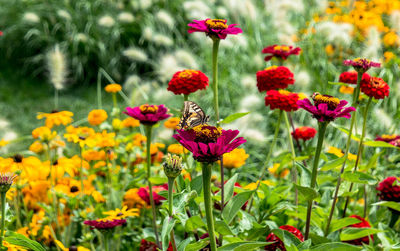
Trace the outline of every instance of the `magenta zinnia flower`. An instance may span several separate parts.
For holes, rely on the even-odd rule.
[[[146,104],[141,106],[133,107],[127,107],[125,112],[124,113],[140,121],[140,123],[144,124],[145,125],[153,125],[160,121],[165,119],[171,116],[171,115],[167,113],[168,109],[163,105],[150,105]]]
[[[164,191],[168,190],[168,184],[163,184],[165,185],[156,186],[152,187],[153,197],[155,205],[161,205],[162,201],[161,203],[162,200],[166,200],[166,198],[158,194],[160,191]],[[149,187],[148,186],[146,187],[140,187],[137,193],[139,197],[143,200],[149,205],[151,204],[150,201]]]
[[[300,51],[301,53],[301,48],[298,47],[294,48],[293,46],[281,45],[276,45],[276,44],[271,46],[265,47],[262,51],[262,53],[266,54],[270,54],[265,57],[264,60],[267,61],[271,60],[274,57],[285,60],[291,55],[299,55]]]
[[[126,224],[126,220],[124,219],[115,219],[111,220],[105,219],[100,219],[96,220],[88,220],[84,221],[84,224],[90,226],[91,229],[105,230],[109,230],[114,228],[118,226]]]
[[[204,20],[193,20],[190,24],[189,22],[188,26],[191,27],[188,31],[189,33],[198,32],[205,32],[207,36],[211,36],[209,37],[214,38],[225,39],[229,33],[235,35],[243,32],[241,28],[235,27],[239,24],[233,24],[227,25],[227,20],[223,19],[206,19]]]
[[[370,69],[372,67],[379,67],[382,65],[379,63],[370,61],[370,60],[363,58],[357,58],[353,60],[345,60],[344,59],[343,64],[349,66],[353,66],[353,67],[357,72],[364,73]]]
[[[222,155],[226,153],[230,152],[236,148],[247,141],[243,137],[234,138],[239,134],[239,130],[222,130],[221,128],[207,125],[200,125],[195,127],[188,130],[177,130],[178,134],[172,135],[176,140],[193,154],[194,159],[200,162],[206,162],[210,163],[221,159]]]
[[[316,92],[313,96],[314,105],[307,99],[299,100],[297,103],[299,107],[313,114],[313,116],[320,122],[329,122],[334,120],[339,117],[349,118],[351,117],[350,112],[355,111],[355,107],[351,107],[343,108],[349,103],[344,100],[340,100],[337,98],[327,95],[322,95]]]

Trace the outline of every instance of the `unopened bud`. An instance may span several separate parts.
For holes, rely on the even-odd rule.
[[[176,155],[174,155],[168,154],[166,161],[163,165],[165,174],[169,178],[175,178],[179,176],[182,170],[182,158]]]

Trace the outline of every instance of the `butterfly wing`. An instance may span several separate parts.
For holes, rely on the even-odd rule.
[[[195,103],[191,101],[185,101],[184,103],[184,107],[182,115],[182,117],[178,126],[181,128],[189,127],[190,128],[203,124],[207,123],[209,118],[209,117],[205,115],[205,114],[201,107]]]

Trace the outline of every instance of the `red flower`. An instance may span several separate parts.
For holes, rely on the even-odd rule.
[[[339,78],[339,82],[351,84],[357,84],[357,75],[358,75],[356,71],[348,71],[350,72],[345,72],[341,73]],[[370,75],[366,73],[365,73],[362,75],[361,84],[365,83],[369,83],[370,79]]]
[[[273,233],[271,233],[266,237],[266,241],[269,242],[275,242],[269,245],[264,248],[265,250],[274,251],[278,250],[279,249],[282,251],[286,251],[286,249],[283,242]],[[301,232],[296,228],[292,226],[288,225],[285,225],[278,228],[281,229],[288,231],[294,235],[302,242],[304,241],[304,238]]]
[[[374,97],[376,99],[383,99],[389,95],[389,91],[390,87],[388,85],[383,79],[376,77],[372,77],[368,83],[362,83],[361,87],[361,91],[365,94],[370,97]]]
[[[0,36],[4,35],[3,34],[2,30],[1,32],[0,30]]]
[[[280,89],[284,89],[288,87],[288,85],[292,85],[295,81],[293,73],[286,67],[282,66],[276,67],[278,66],[271,66],[262,71],[258,71],[256,75],[257,77],[257,85],[259,92]]]
[[[317,131],[317,130],[311,127],[304,127],[306,126],[297,128],[291,133],[294,138],[298,140],[299,139],[301,139],[305,141],[311,139],[316,135]]]
[[[388,143],[392,141],[394,141],[398,139],[400,139],[400,135],[392,134],[394,135],[388,135],[384,134],[380,136],[376,136],[375,141],[383,141]]]
[[[119,220],[119,219],[108,220],[104,219],[100,219],[96,220],[88,220],[84,221],[84,224],[90,226],[91,229],[107,230],[112,229],[118,226],[126,224],[126,220],[124,219]]]
[[[194,70],[182,70],[184,71],[179,71],[174,74],[168,85],[167,90],[171,91],[176,95],[185,94],[183,95],[188,95],[198,90],[206,89],[209,84],[209,79],[205,74],[200,71]]]
[[[234,35],[244,32],[239,28],[234,26],[237,26],[237,24],[232,24],[228,25],[227,20],[221,19],[206,19],[204,20],[193,20],[192,23],[189,23],[188,26],[191,27],[188,31],[188,33],[199,32],[205,32],[208,37],[219,39],[224,39],[230,34]]]
[[[363,218],[357,215],[352,215],[349,217],[354,218],[355,218],[361,221],[361,222],[354,224],[348,226],[348,227],[357,228],[370,228],[371,226],[369,222]],[[344,242],[354,245],[362,245],[362,243],[369,244],[370,237],[373,242],[373,235],[369,235],[371,236],[366,236],[358,239],[347,241]]]
[[[378,195],[381,200],[387,201],[391,201],[400,202],[400,186],[396,183],[400,181],[397,177],[392,176],[385,179],[381,182],[379,183],[377,188],[375,189],[378,191]]]
[[[158,249],[157,245],[153,242],[142,239],[141,242],[141,244],[139,248],[139,251],[157,251]],[[172,245],[170,241],[167,251],[173,251]]]
[[[280,45],[276,45],[276,44],[271,46],[265,47],[262,51],[262,53],[272,54],[265,57],[265,61],[269,61],[270,60],[274,57],[285,60],[291,55],[299,55],[300,51],[301,53],[301,48],[298,47],[294,48],[292,47],[294,46]]]
[[[152,187],[153,193],[153,197],[155,205],[161,205],[161,201],[167,199],[157,193],[161,192],[160,191],[168,190],[168,185],[166,184],[159,186],[154,186]],[[137,193],[141,199],[145,201],[149,206],[150,204],[149,189],[148,185],[147,187],[143,187],[139,188],[138,193]]]
[[[288,91],[284,90],[278,90],[280,91],[273,90],[269,90],[271,91],[267,91],[267,94],[265,98],[265,106],[270,106],[270,110],[277,109],[283,110],[288,112],[292,111],[296,111],[299,107],[298,108],[297,102],[299,99],[299,97],[297,93],[292,93]]]

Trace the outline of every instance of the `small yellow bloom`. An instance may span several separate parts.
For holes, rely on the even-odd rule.
[[[121,85],[114,83],[113,84],[109,84],[105,87],[105,91],[111,93],[115,93],[121,91],[122,89]]]
[[[124,219],[128,217],[135,217],[139,216],[139,210],[136,208],[127,209],[129,207],[125,206],[124,205],[122,209],[118,209],[112,210],[105,212],[102,213],[105,215],[109,215],[105,218],[111,220],[116,219],[121,220],[119,219]]]
[[[342,85],[339,90],[340,93],[347,94],[353,94],[354,90],[354,88],[346,85]]]
[[[151,155],[155,155],[159,150],[161,147],[161,149],[165,148],[165,144],[159,143],[152,143],[150,147],[150,153]]]
[[[59,249],[60,247],[61,251],[69,251],[70,249],[71,248],[66,248],[60,241],[56,240],[54,240],[56,244],[58,247]],[[84,248],[86,247],[78,246],[77,249],[77,251],[90,251],[90,249]]]
[[[72,116],[74,115],[72,112],[68,111],[63,111],[57,112],[59,111],[55,111],[51,113],[38,113],[37,118],[37,119],[41,119],[46,118],[45,123],[46,127],[52,128],[53,126],[64,125],[64,126],[69,124],[73,122]]]
[[[122,129],[123,127],[122,121],[120,119],[116,118],[114,118],[112,122],[112,126],[115,131],[118,131]]]
[[[385,34],[383,38],[383,42],[386,47],[390,47],[393,46],[398,45],[399,41],[399,38],[395,32],[391,31],[386,34]]]
[[[386,63],[390,61],[394,58],[395,58],[395,54],[394,53],[390,51],[386,51],[385,53],[384,51],[384,55],[385,61]]]
[[[87,161],[92,161],[105,160],[105,155],[106,155],[104,150],[99,151],[93,150],[87,150],[82,153],[83,160],[84,158]]]
[[[244,187],[244,189],[248,190],[252,190],[256,189],[259,182],[258,180],[257,182],[251,183]],[[273,186],[275,183],[269,180],[263,180],[265,181],[261,181],[261,183],[266,185],[269,186]]]
[[[137,120],[131,117],[127,117],[129,118],[124,119],[122,122],[123,127],[128,128],[132,128],[139,127],[140,125],[140,124],[139,120]]]
[[[7,145],[8,143],[9,145],[9,141],[7,141],[3,139],[1,139],[0,142],[0,147],[3,147]]]
[[[32,136],[34,139],[38,139],[45,142],[49,142],[52,139],[56,137],[57,133],[58,132],[53,131],[53,132],[47,127],[38,127],[32,131]]]
[[[343,157],[344,155],[343,151],[341,149],[334,147],[330,146],[332,147],[329,147],[328,151],[326,152],[332,154],[338,157],[339,158]],[[356,161],[357,156],[353,154],[352,155],[349,151],[348,156],[348,160],[354,161],[355,159]]]
[[[177,127],[179,123],[180,119],[181,118],[175,117],[171,117],[173,118],[169,118],[165,123],[164,121],[164,126],[169,129],[174,129],[172,130],[178,129]]]
[[[29,150],[33,152],[38,154],[42,153],[44,149],[43,145],[40,141],[36,141],[34,142],[30,145]]]
[[[108,116],[105,110],[101,109],[96,109],[98,110],[92,110],[88,115],[88,121],[91,125],[95,126],[99,125],[105,121],[108,117]]]
[[[168,146],[167,151],[170,153],[180,155],[178,154],[183,154],[183,152],[188,153],[189,151],[181,145],[179,144],[172,144]]]
[[[280,163],[277,163],[273,164],[273,166],[268,168],[269,172],[272,174],[276,177],[282,178],[286,177],[289,173],[289,170],[287,169],[280,170],[279,167],[280,167]]]
[[[223,155],[223,162],[224,168],[230,169],[237,168],[238,168],[244,165],[246,160],[249,156],[250,155],[246,154],[245,150],[241,148],[236,148],[230,152]]]
[[[330,44],[329,44],[325,47],[325,51],[328,56],[332,56],[333,55],[335,51],[334,52],[334,47]]]

